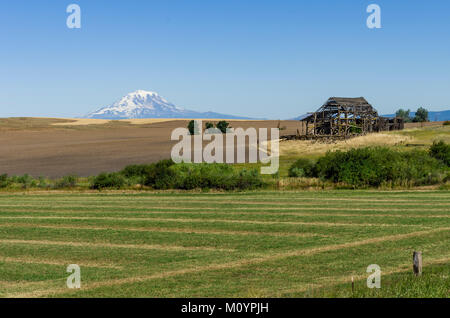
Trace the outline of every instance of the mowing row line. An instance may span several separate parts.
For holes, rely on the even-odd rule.
[[[327,205],[334,206],[363,206],[373,207],[400,206],[408,207],[420,205],[421,206],[433,207],[435,206],[450,207],[450,201],[446,202],[429,202],[424,200],[413,202],[410,201],[406,202],[372,202],[364,200],[360,202],[338,200],[337,203],[329,201],[327,202],[320,202],[320,200],[312,202],[293,202],[288,200],[266,201],[250,201],[228,202],[228,200],[194,200],[192,199],[184,201],[170,200],[165,201],[159,200],[154,200],[154,202],[135,201],[129,202],[121,200],[116,202],[108,200],[106,205],[95,201],[93,205],[89,202],[83,202],[75,201],[71,202],[65,201],[56,202],[42,201],[46,203],[38,205],[34,202],[26,203],[8,202],[2,201],[0,207],[14,207],[19,206],[32,207],[41,206],[70,207],[103,207],[126,206],[130,204],[136,207],[140,207],[144,208],[155,204],[162,207],[183,205],[187,204],[192,205],[196,205],[199,203],[216,204],[220,205],[224,204],[228,204],[231,206],[279,206],[312,207]]]
[[[185,222],[178,222],[178,219],[145,218],[143,217],[136,218],[126,217],[110,218],[78,217],[71,216],[63,217],[47,217],[37,218],[28,216],[24,218],[10,217],[0,217],[0,224],[17,223],[47,224],[54,225],[66,224],[102,226],[111,227],[119,226],[122,227],[132,227],[143,228],[147,227],[195,229],[212,230],[233,230],[242,231],[275,232],[285,232],[289,233],[296,232],[304,232],[311,229],[321,230],[332,229],[335,231],[339,229],[346,230],[354,229],[359,231],[367,229],[372,231],[378,229],[377,227],[365,227],[363,223],[358,227],[353,226],[349,227],[343,226],[331,226],[306,222],[300,226],[283,222],[279,222],[275,224],[262,222],[259,224],[245,222],[233,223],[227,222],[227,220],[213,222],[202,219],[204,218],[191,219],[194,221],[185,220]],[[408,229],[412,229],[425,226],[422,224],[416,225],[416,227],[380,227],[379,229],[383,228],[391,230]]]
[[[103,243],[81,242],[60,241],[38,240],[29,240],[7,239],[0,239],[0,243],[5,244],[24,244],[47,245],[69,246],[76,247],[89,247],[98,248],[98,247],[111,248],[141,249],[157,250],[172,251],[181,251],[185,250],[190,251],[201,250],[210,251],[229,252],[233,252],[233,249],[226,249],[210,247],[191,247],[172,245],[166,244],[162,245],[156,244],[148,245],[150,244],[123,244]]]
[[[101,199],[95,199],[91,197],[78,197],[56,198],[51,202],[60,203],[69,203],[73,202],[87,204],[101,202],[112,202],[116,203],[129,202],[140,202],[144,203],[155,202],[226,202],[231,200],[235,200],[244,203],[274,203],[285,202],[290,203],[313,204],[316,202],[323,203],[332,202],[332,204],[343,202],[350,202],[353,204],[358,204],[367,202],[375,204],[409,203],[420,202],[433,204],[444,203],[450,203],[449,195],[435,199],[426,197],[422,198],[414,197],[401,197],[393,199],[381,198],[363,198],[359,197],[355,198],[351,197],[347,198],[309,197],[289,197],[279,196],[273,197],[267,196],[262,198],[256,197],[247,197],[241,198],[230,196],[225,196],[222,198],[213,198],[193,196],[189,197],[145,197],[112,196]],[[30,202],[35,204],[41,202],[48,202],[48,197],[33,197],[27,196],[20,201]],[[8,199],[0,196],[0,202],[11,203],[17,203],[17,197]]]
[[[29,214],[38,215],[55,214],[64,215],[69,213],[81,216],[90,214],[94,215],[109,214],[123,215],[124,217],[136,215],[169,214],[201,214],[205,215],[212,214],[239,215],[302,215],[307,216],[308,214],[320,216],[321,215],[329,215],[331,210],[333,215],[338,216],[340,215],[357,216],[358,214],[366,216],[374,216],[381,215],[385,212],[391,212],[384,215],[401,216],[410,216],[427,217],[431,216],[440,217],[448,217],[450,214],[444,214],[449,211],[446,209],[436,209],[432,210],[424,209],[410,209],[406,210],[394,209],[373,209],[331,208],[254,208],[235,208],[231,209],[211,208],[174,208],[154,207],[146,209],[137,209],[129,208],[125,209],[117,208],[95,209],[75,209],[71,208],[65,209],[50,209],[46,208],[22,209],[3,209],[0,213],[0,215],[21,215],[25,216]],[[435,214],[440,212],[442,214]]]
[[[300,225],[317,225],[330,226],[369,227],[414,227],[419,225],[413,224],[403,224],[369,223],[345,223],[319,222],[281,221],[274,221],[266,220],[268,221],[247,220],[225,219],[205,219],[200,217],[198,218],[160,218],[156,217],[152,218],[142,217],[138,218],[132,217],[125,218],[119,217],[97,217],[91,216],[87,217],[71,216],[0,216],[0,219],[9,220],[22,219],[51,220],[55,220],[59,219],[64,220],[70,219],[73,220],[106,220],[129,221],[154,221],[173,222],[196,223],[194,222],[203,223],[215,223],[219,222],[226,223],[260,224],[262,225],[267,224],[277,224]]]
[[[79,214],[76,216],[81,216],[91,214],[95,216],[101,214],[113,214],[126,217],[134,216],[178,214],[189,215],[201,214],[206,216],[211,215],[261,216],[286,216],[337,217],[375,217],[410,218],[450,218],[450,214],[431,214],[434,212],[441,212],[441,210],[426,211],[429,213],[412,214],[406,213],[393,214],[373,213],[378,212],[393,211],[388,209],[379,210],[367,209],[368,210],[346,208],[344,212],[342,208],[302,209],[292,209],[293,212],[268,212],[271,211],[290,211],[291,209],[233,209],[229,211],[223,211],[223,209],[211,208],[185,208],[179,209],[154,207],[147,209],[139,209],[127,208],[126,213],[121,209],[113,210],[108,208],[107,210],[72,210],[56,209],[56,211],[48,211],[44,209],[33,210],[25,209],[3,210],[0,214],[4,216],[13,216],[17,215],[26,216],[30,214],[37,216],[44,216],[49,214],[54,215]],[[346,213],[350,211],[360,212],[364,211],[368,213]],[[296,212],[294,211],[315,211],[313,212]],[[338,211],[331,213],[327,211]],[[6,213],[13,213],[9,215]],[[410,210],[404,212],[410,212]]]
[[[69,192],[64,190],[58,191],[29,191],[13,193],[9,192],[0,192],[0,199],[22,197],[25,195],[29,198],[44,198],[50,196],[56,198],[78,198],[107,199],[111,197],[135,198],[172,198],[177,197],[185,199],[193,197],[222,198],[229,197],[242,199],[249,198],[264,198],[271,197],[300,198],[306,197],[315,198],[319,197],[328,198],[341,198],[344,194],[348,199],[353,197],[373,199],[379,197],[384,199],[410,196],[416,198],[436,198],[443,197],[448,198],[446,191],[436,190],[422,190],[415,189],[413,190],[388,190],[384,191],[380,190],[344,190],[304,191],[263,191],[231,192],[212,192],[208,193],[176,191],[147,192],[143,191],[118,190],[114,191],[75,191]]]
[[[69,265],[69,261],[65,261],[50,259],[38,259],[31,257],[23,257],[25,256],[17,257],[8,257],[0,255],[0,262],[7,263],[30,264],[41,264],[50,265],[65,266]],[[123,266],[119,266],[115,264],[109,264],[101,262],[94,262],[82,261],[77,264],[82,267],[105,268],[123,269]],[[0,285],[1,287],[1,282]]]
[[[30,223],[8,223],[6,224],[0,224],[0,227],[19,227],[38,228],[61,229],[99,230],[120,230],[124,231],[147,232],[172,233],[199,234],[228,235],[257,236],[291,237],[329,237],[329,235],[314,233],[298,233],[276,232],[241,231],[237,230],[232,231],[222,230],[193,229],[193,228],[186,229],[180,228],[149,227],[122,227],[106,225],[102,227],[85,225],[68,225],[62,224],[54,225]]]

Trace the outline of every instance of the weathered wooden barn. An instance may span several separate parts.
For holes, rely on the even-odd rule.
[[[404,123],[402,118],[394,118],[380,117],[376,109],[363,97],[355,98],[331,97],[315,112],[308,114],[302,121],[303,130],[306,136],[313,137],[343,137],[373,132],[395,130],[400,130],[404,128]]]

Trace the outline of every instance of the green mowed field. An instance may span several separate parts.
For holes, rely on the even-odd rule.
[[[450,297],[450,191],[363,191],[277,192],[259,191],[239,193],[68,193],[4,193],[0,195],[0,297],[379,297]],[[366,287],[367,267],[374,263],[381,267],[381,289],[370,289]],[[81,289],[69,289],[66,285],[68,264],[78,264],[81,270]],[[414,250],[423,251],[423,276],[415,278],[412,272],[412,254]],[[355,279],[355,291],[351,290],[351,278]]]

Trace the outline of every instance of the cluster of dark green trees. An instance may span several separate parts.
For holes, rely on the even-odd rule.
[[[405,123],[412,122],[427,122],[429,121],[428,114],[428,110],[422,107],[419,107],[415,113],[415,117],[411,117],[410,113],[410,109],[405,110],[403,109],[399,109],[396,113],[396,117],[398,117],[403,118],[403,119]]]
[[[205,129],[211,129],[215,127],[222,133],[225,134],[227,133],[227,129],[232,128],[229,123],[223,120],[218,122],[215,125],[211,122],[206,122],[205,125]],[[199,127],[196,127],[195,122],[195,120],[191,120],[188,124],[187,128],[188,128],[190,134],[193,135],[199,134]]]

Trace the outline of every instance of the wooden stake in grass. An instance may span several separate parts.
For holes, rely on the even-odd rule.
[[[422,252],[419,251],[419,252],[414,251],[413,254],[413,269],[414,273],[416,276],[420,276],[422,273]]]
[[[354,278],[352,275],[352,295],[354,292]]]

